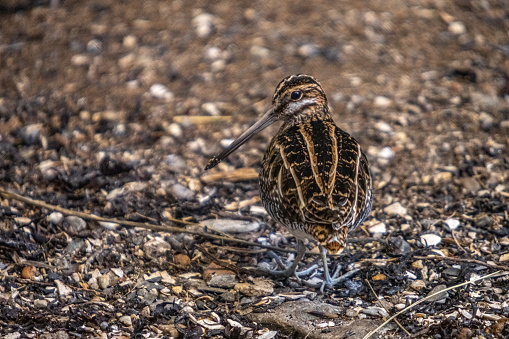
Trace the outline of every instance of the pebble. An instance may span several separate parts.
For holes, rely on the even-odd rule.
[[[24,217],[15,217],[14,220],[18,225],[23,226],[27,226],[31,224],[32,220],[30,218]]]
[[[123,46],[129,48],[131,48],[136,47],[137,43],[137,38],[133,35],[128,35],[123,38]]]
[[[482,129],[486,131],[488,131],[496,127],[496,122],[495,118],[491,115],[485,112],[481,112],[479,115],[479,121]]]
[[[416,280],[411,283],[411,288],[412,288],[417,291],[418,291],[425,287],[426,285],[426,283],[422,280]]]
[[[466,26],[460,21],[454,21],[450,23],[448,27],[449,32],[456,35],[460,35],[466,33]]]
[[[190,264],[191,263],[191,259],[187,255],[183,254],[176,254],[173,259],[174,264],[185,267],[187,268]]]
[[[412,268],[418,269],[422,269],[424,267],[423,264],[422,260],[418,260],[414,262],[413,262],[411,266],[412,266]]]
[[[174,96],[173,94],[165,85],[161,84],[153,84],[150,88],[149,93],[155,98],[159,99],[163,99],[167,101],[169,101],[173,100]]]
[[[388,315],[387,311],[384,308],[376,306],[370,306],[372,307],[363,308],[362,307],[361,312],[367,315],[381,317],[387,317]]]
[[[390,216],[406,216],[407,214],[407,209],[404,207],[398,202],[396,202],[384,208],[384,212]]]
[[[298,50],[298,54],[302,57],[307,58],[315,56],[319,53],[319,50],[315,44],[309,43],[310,44],[305,44],[299,47]]]
[[[87,224],[86,221],[79,217],[75,216],[69,216],[65,217],[65,219],[68,224],[68,231],[73,234],[78,234],[87,228]]]
[[[377,153],[377,157],[381,159],[388,160],[394,158],[395,154],[391,147],[384,147]]]
[[[162,334],[168,335],[170,337],[176,338],[180,337],[180,334],[176,328],[174,324],[160,324],[156,327],[162,332]]]
[[[109,272],[98,277],[97,281],[99,286],[101,289],[105,289],[110,286],[111,278]]]
[[[33,266],[25,266],[22,271],[21,273],[21,277],[24,279],[28,279],[33,280],[37,271],[35,267]]]
[[[509,259],[509,253],[504,253],[506,254],[502,254],[499,259],[500,262],[508,261]]]
[[[230,233],[247,233],[254,232],[259,230],[261,226],[259,222],[255,221],[244,220],[226,219],[208,219],[201,222],[204,226],[210,227],[217,231],[221,232]]]
[[[184,186],[182,184],[176,183],[170,187],[170,192],[174,195],[177,200],[185,201],[192,200],[195,198],[195,192]]]
[[[434,182],[437,183],[441,183],[450,182],[452,179],[452,173],[450,172],[440,172],[434,175]]]
[[[44,299],[38,299],[34,300],[34,307],[37,308],[47,308],[48,304],[48,301]]]
[[[449,295],[449,293],[447,292],[442,292],[444,293],[440,293],[437,295],[427,300],[430,301],[438,301],[445,302],[445,300]],[[438,285],[431,290],[428,294],[427,296],[429,296],[433,294],[441,291],[447,288],[447,286],[442,284],[443,285]]]
[[[60,281],[58,280],[54,280],[55,283],[57,287],[57,290],[60,297],[68,295],[72,293],[72,289]]]
[[[48,222],[53,224],[56,225],[61,223],[63,219],[63,214],[59,212],[54,212],[52,213],[46,217],[46,219]]]
[[[171,154],[166,157],[165,162],[168,165],[168,169],[176,173],[181,173],[188,169],[188,167],[184,158],[178,155],[172,154]]]
[[[180,138],[183,136],[183,132],[182,128],[179,124],[175,123],[170,123],[166,129],[166,130],[170,135],[176,138]]]
[[[445,223],[448,227],[450,231],[452,231],[458,228],[460,224],[460,221],[457,219],[449,218],[445,220]]]
[[[248,296],[259,297],[268,296],[273,294],[274,290],[272,281],[258,279],[254,279],[254,283],[239,283],[234,286],[234,290]]]
[[[146,255],[150,258],[155,258],[161,256],[165,256],[167,251],[171,250],[171,245],[167,242],[158,237],[156,237],[146,242],[143,246],[143,250],[145,254]]]
[[[215,18],[212,14],[206,13],[201,13],[196,16],[192,19],[192,23],[195,28],[195,31],[199,38],[207,38],[212,32],[214,28],[214,24]]]
[[[91,60],[90,59],[87,55],[81,54],[76,54],[71,57],[71,63],[75,66],[85,66],[89,65]]]
[[[376,96],[374,100],[374,106],[380,108],[386,108],[392,105],[392,100],[384,96]]]
[[[374,225],[370,226],[369,225],[368,231],[373,234],[381,234],[386,233],[387,229],[386,228],[386,224],[382,222],[376,222]]]
[[[130,327],[131,325],[132,327],[132,320],[130,316],[126,315],[124,316],[123,316],[119,318],[119,322],[126,326]]]
[[[209,286],[225,288],[229,288],[234,287],[237,282],[236,280],[236,276],[235,272],[225,269],[215,263],[211,263],[204,271],[203,278]]]
[[[382,121],[379,121],[374,124],[374,128],[381,132],[389,134],[391,134],[393,131],[392,127],[386,122]]]
[[[425,246],[429,247],[434,246],[440,243],[441,243],[442,238],[439,236],[435,234],[425,234],[420,236],[421,243]]]

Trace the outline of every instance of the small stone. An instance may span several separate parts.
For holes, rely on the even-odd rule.
[[[201,222],[204,225],[210,227],[215,230],[220,232],[231,233],[246,233],[255,232],[260,229],[260,224],[256,221],[245,220],[225,219],[208,219]]]
[[[442,238],[439,236],[435,234],[425,234],[420,236],[421,243],[425,246],[429,247],[434,246],[440,243],[441,243]]]
[[[376,154],[378,158],[386,160],[390,160],[390,159],[394,158],[395,154],[391,147],[384,147]]]
[[[450,231],[452,231],[458,228],[460,224],[460,221],[456,219],[450,218],[449,218],[445,220],[445,223],[448,227]]]
[[[437,183],[441,183],[450,182],[452,179],[452,173],[450,172],[440,172],[434,175],[434,182]]]
[[[44,299],[38,299],[34,300],[34,307],[37,308],[47,308],[48,304],[48,301]]]
[[[21,277],[24,279],[28,279],[33,280],[37,271],[35,267],[33,266],[25,266],[22,271],[21,273]]]
[[[182,184],[176,183],[170,187],[170,190],[177,200],[187,201],[189,200],[193,200],[195,197],[195,192],[184,186]]]
[[[97,282],[98,280],[98,284],[101,289],[105,289],[110,286],[111,279],[110,274],[106,273],[98,277]]]
[[[374,124],[374,128],[381,132],[389,134],[393,133],[393,130],[391,126],[387,123],[383,121],[379,121]]]
[[[482,129],[486,131],[488,131],[496,127],[496,122],[495,118],[491,115],[485,112],[481,112],[479,115],[479,119],[481,126]]]
[[[424,267],[423,264],[422,260],[418,260],[412,263],[412,268],[418,269],[422,269]]]
[[[161,84],[153,84],[150,88],[149,92],[154,98],[168,100],[166,101],[171,101],[174,97],[173,93],[165,86]]]
[[[143,245],[143,250],[146,256],[150,258],[156,258],[160,256],[165,256],[166,252],[171,250],[171,245],[167,242],[158,237],[150,240]]]
[[[16,223],[17,224],[21,226],[27,226],[31,224],[32,222],[33,221],[29,218],[25,217],[15,217],[14,220]]]
[[[53,224],[56,225],[62,222],[63,218],[63,214],[59,212],[54,212],[52,213],[46,217],[46,219],[48,222]]]
[[[509,259],[509,253],[504,253],[506,254],[502,254],[499,259],[499,263],[500,262],[508,261]]]
[[[448,27],[449,32],[456,35],[460,35],[466,33],[466,26],[460,21],[454,21],[450,23]]]
[[[191,261],[191,260],[188,255],[182,254],[178,254],[174,256],[173,260],[174,264],[184,267],[188,267],[190,265]]]
[[[183,132],[182,128],[179,124],[175,123],[170,123],[166,129],[166,130],[170,135],[176,138],[180,138],[183,136]]]
[[[187,163],[186,163],[185,159],[179,156],[174,154],[171,154],[166,157],[165,163],[168,165],[168,169],[176,173],[181,173],[188,169]]]
[[[76,54],[78,55],[73,55],[71,58],[71,63],[75,66],[85,66],[89,65],[91,61],[89,57],[87,55],[81,54]]]
[[[386,224],[382,222],[376,222],[374,225],[370,226],[369,225],[368,231],[373,234],[382,234],[386,233]]]
[[[124,47],[131,48],[136,47],[137,43],[137,39],[135,36],[131,35],[128,35],[123,38],[123,43]]]
[[[384,212],[390,216],[406,216],[407,214],[407,209],[404,207],[398,202],[396,202],[384,208]]]
[[[180,334],[176,328],[174,324],[167,324],[169,325],[163,324],[161,324],[156,327],[162,332],[162,333],[170,337],[176,338],[180,337]]]
[[[126,315],[124,316],[123,316],[119,318],[119,322],[126,326],[130,327],[131,325],[132,327],[132,320],[130,316]]]
[[[311,43],[309,44],[305,44],[301,46],[298,48],[298,52],[301,57],[307,58],[315,56],[319,53],[319,51],[316,45]]]
[[[60,297],[66,296],[72,293],[72,289],[60,281],[59,280],[55,280],[55,285],[56,283],[58,293]]]
[[[243,294],[248,296],[259,297],[272,295],[274,291],[273,289],[273,285],[272,281],[259,279],[255,279],[254,283],[239,283],[234,286],[235,290]]]
[[[444,293],[440,293],[435,296],[434,296],[427,300],[430,301],[441,301],[445,302],[445,300],[449,295],[449,293],[447,292],[442,292]],[[428,294],[427,296],[429,296],[441,291],[447,288],[447,286],[445,285],[438,285],[432,289]]]
[[[237,283],[236,276],[235,272],[226,269],[212,262],[204,271],[203,278],[209,286],[225,288],[229,288],[233,287]]]
[[[212,14],[206,13],[201,13],[193,18],[192,21],[193,26],[194,24],[196,34],[201,38],[207,38],[212,32],[214,28],[214,24],[215,18]]]
[[[425,287],[426,285],[426,283],[422,280],[416,280],[411,283],[411,288],[412,288],[417,291],[418,291]]]
[[[87,225],[86,221],[79,217],[75,216],[68,216],[64,218],[68,225],[68,231],[72,234],[78,234],[81,232],[86,229]]]
[[[373,279],[371,280],[376,281],[384,281],[386,278],[387,277],[383,274],[379,273],[371,278]]]
[[[386,108],[392,105],[392,100],[386,97],[382,96],[376,96],[374,100],[374,106],[380,108]]]

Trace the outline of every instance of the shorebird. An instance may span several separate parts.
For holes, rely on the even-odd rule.
[[[256,134],[276,121],[284,122],[276,134],[272,139],[263,158],[259,175],[260,192],[263,205],[271,217],[293,234],[297,240],[297,254],[292,264],[281,271],[271,270],[270,273],[282,276],[297,276],[308,273],[310,269],[299,272],[295,271],[299,262],[305,254],[305,246],[303,240],[307,238],[318,242],[323,265],[324,277],[321,289],[334,286],[343,278],[338,276],[339,269],[330,277],[327,261],[327,254],[339,254],[346,246],[347,234],[365,220],[372,208],[372,181],[367,159],[358,142],[335,124],[329,111],[326,95],[320,84],[312,76],[299,74],[286,77],[278,85],[272,98],[272,107],[260,119],[207,164],[206,170],[212,168]]]

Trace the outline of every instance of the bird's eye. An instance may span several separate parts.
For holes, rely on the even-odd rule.
[[[294,100],[299,100],[302,96],[302,92],[300,91],[293,91],[291,94],[291,99]]]

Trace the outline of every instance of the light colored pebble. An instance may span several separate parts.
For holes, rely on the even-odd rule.
[[[17,224],[21,226],[27,226],[31,224],[32,220],[30,218],[24,217],[15,217],[14,220],[16,223]]]
[[[454,21],[450,23],[448,27],[449,32],[456,35],[460,35],[466,33],[466,27],[464,23],[460,21]]]
[[[398,202],[396,202],[384,208],[384,212],[390,216],[406,216],[407,214],[407,209],[404,207]]]
[[[212,32],[214,28],[214,24],[215,18],[212,14],[206,13],[202,13],[195,16],[192,20],[192,24],[194,25],[195,29],[195,33],[201,38],[207,38]]]
[[[259,279],[255,279],[255,283],[239,283],[234,286],[235,290],[243,294],[248,296],[259,297],[272,295],[273,291],[273,285],[272,281]]]
[[[38,299],[34,300],[34,307],[37,308],[47,308],[48,304],[48,301],[44,299]]]
[[[124,316],[123,316],[119,318],[119,322],[124,325],[129,327],[132,326],[132,320],[130,316],[126,315]]]
[[[65,219],[68,224],[69,231],[75,234],[81,232],[87,228],[87,224],[86,221],[79,217],[75,216],[69,216],[65,217]]]
[[[166,101],[171,101],[174,97],[173,93],[164,85],[162,84],[153,84],[150,88],[150,93],[154,98],[168,100]]]
[[[460,224],[460,221],[457,219],[449,218],[445,220],[445,222],[448,227],[450,231],[454,230],[458,228]]]
[[[368,231],[373,234],[381,234],[386,233],[387,229],[386,228],[386,224],[382,222],[378,222],[368,228]]]
[[[63,218],[63,214],[59,212],[54,212],[52,213],[46,217],[46,219],[48,222],[53,224],[56,225],[62,222]]]
[[[441,243],[442,238],[439,236],[435,234],[423,234],[425,235],[421,235],[420,238],[422,244],[429,247],[437,245],[440,243]]]
[[[68,295],[72,293],[72,289],[60,281],[58,280],[53,281],[55,282],[59,296],[64,296]]]
[[[386,108],[392,105],[392,100],[386,97],[382,96],[376,96],[374,100],[374,106],[380,108]]]
[[[229,233],[246,233],[258,231],[260,227],[260,223],[256,221],[245,220],[225,219],[208,219],[201,222],[204,225],[212,228],[217,231]]]
[[[105,289],[110,286],[111,278],[109,274],[107,273],[102,275],[97,279],[98,283],[98,284],[101,289]]]

